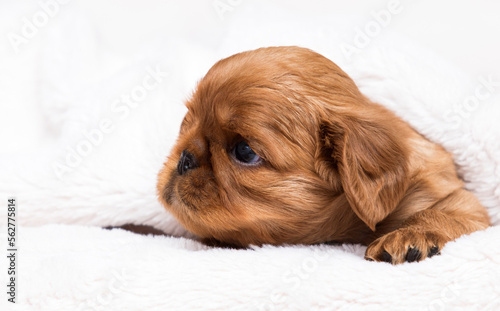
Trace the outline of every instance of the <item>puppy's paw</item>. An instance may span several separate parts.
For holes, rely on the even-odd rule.
[[[418,228],[407,227],[409,228],[401,228],[395,231],[389,233],[379,238],[370,244],[367,249],[365,255],[365,259],[373,261],[382,261],[394,264],[399,264],[405,262],[412,262],[424,260],[426,258],[439,254],[444,245],[448,240],[440,233],[433,231],[428,231]]]

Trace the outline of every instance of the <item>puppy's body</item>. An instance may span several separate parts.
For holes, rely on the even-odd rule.
[[[487,213],[474,196],[465,190],[457,175],[451,156],[441,147],[427,140],[391,112],[363,96],[350,78],[331,61],[309,50],[295,47],[274,47],[241,53],[219,61],[199,83],[196,91],[187,104],[189,110],[183,123],[178,141],[159,175],[158,190],[160,199],[188,230],[202,237],[241,246],[250,244],[319,243],[331,241],[369,244],[366,259],[389,261],[393,263],[420,260],[438,253],[445,243],[467,233],[486,228],[489,224]]]

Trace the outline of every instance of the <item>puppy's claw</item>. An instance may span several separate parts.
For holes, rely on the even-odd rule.
[[[381,261],[385,262],[392,263],[392,258],[391,254],[390,254],[386,251],[384,250],[381,255]]]
[[[435,246],[434,246],[430,248],[428,255],[428,257],[431,257],[435,255],[440,255],[439,247]]]
[[[421,260],[422,255],[419,249],[415,247],[409,247],[407,251],[407,253],[405,259],[408,262],[413,262]]]

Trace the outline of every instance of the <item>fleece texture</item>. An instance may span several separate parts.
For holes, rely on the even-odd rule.
[[[23,241],[18,264],[22,273],[19,283],[19,310],[264,310],[490,310],[497,310],[500,305],[500,258],[498,248],[500,237],[500,227],[493,227],[449,243],[440,255],[419,263],[409,263],[398,266],[365,261],[363,255],[366,248],[358,245],[265,247],[240,250],[209,248],[190,239],[169,237],[140,236],[120,229],[109,231],[98,228],[75,225],[47,225],[39,228],[27,227],[21,231]],[[18,310],[11,307],[3,310]]]

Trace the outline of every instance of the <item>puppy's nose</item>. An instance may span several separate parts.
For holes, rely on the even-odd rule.
[[[177,166],[178,174],[183,175],[188,171],[196,168],[199,166],[197,161],[194,155],[190,153],[186,150],[184,150],[181,155],[180,159]]]

